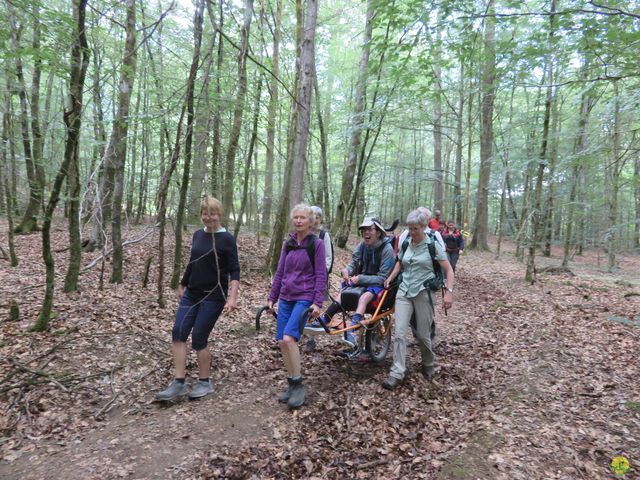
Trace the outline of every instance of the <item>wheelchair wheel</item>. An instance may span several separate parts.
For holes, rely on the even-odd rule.
[[[375,363],[379,363],[384,361],[390,348],[391,340],[391,315],[380,320],[373,326],[365,331],[365,346],[371,361]]]

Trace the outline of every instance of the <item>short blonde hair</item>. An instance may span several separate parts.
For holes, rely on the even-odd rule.
[[[304,203],[299,203],[292,208],[290,214],[290,219],[292,220],[295,212],[299,211],[303,211],[306,215],[307,217],[310,221],[314,221],[315,219],[315,215],[311,207],[308,205]]]
[[[224,212],[222,203],[216,198],[212,196],[206,195],[201,202],[200,211],[201,215],[205,210],[209,213],[217,213],[220,217],[224,217]]]

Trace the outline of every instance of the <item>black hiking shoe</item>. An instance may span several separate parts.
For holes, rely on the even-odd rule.
[[[303,379],[301,375],[297,377],[289,377],[288,380],[291,389],[289,398],[287,402],[287,405],[290,410],[298,408],[304,404],[305,394],[304,387],[302,383]]]
[[[433,366],[423,366],[422,369],[422,373],[425,378],[430,383],[435,375],[435,367]]]
[[[392,376],[390,376],[382,382],[382,387],[388,390],[393,390],[399,386],[403,383],[403,380]]]

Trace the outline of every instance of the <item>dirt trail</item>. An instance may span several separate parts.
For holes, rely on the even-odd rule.
[[[615,455],[625,455],[634,463],[640,462],[640,388],[636,356],[640,343],[640,328],[607,320],[612,316],[640,312],[640,297],[624,295],[634,290],[611,282],[592,284],[580,276],[542,275],[533,287],[522,282],[523,266],[508,257],[497,263],[491,254],[466,255],[460,260],[454,307],[445,318],[438,307],[438,328],[443,341],[438,350],[438,377],[430,385],[419,374],[419,352],[411,347],[408,356],[409,379],[399,390],[391,393],[379,388],[391,361],[378,365],[350,363],[335,355],[341,348],[322,337],[317,352],[303,356],[309,394],[307,405],[294,415],[274,400],[283,384],[279,353],[272,348],[273,325],[266,322],[262,333],[254,333],[249,309],[220,327],[220,336],[229,340],[214,346],[214,363],[221,365],[214,378],[218,390],[210,397],[165,408],[149,403],[155,389],[168,373],[168,360],[164,361],[165,371],[140,379],[146,389],[131,410],[122,405],[110,412],[105,420],[60,448],[44,441],[34,442],[39,448],[9,463],[0,463],[0,479],[217,478],[284,477],[297,478],[425,478],[450,479],[609,478],[608,464]],[[253,283],[244,288],[266,291],[266,285]]]
[[[0,479],[93,479],[114,478],[153,479],[180,478],[185,469],[179,465],[187,458],[197,452],[204,452],[223,444],[236,446],[262,440],[269,435],[272,422],[277,421],[284,411],[274,411],[270,390],[264,382],[249,389],[237,384],[227,382],[217,385],[215,394],[198,401],[186,401],[172,405],[148,404],[142,411],[126,415],[121,412],[113,412],[103,428],[90,432],[83,440],[52,455],[40,455],[36,453],[22,457],[10,465],[0,465]]]

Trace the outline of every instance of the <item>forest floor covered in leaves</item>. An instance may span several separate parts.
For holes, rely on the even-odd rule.
[[[592,250],[570,264],[571,273],[540,273],[534,286],[523,283],[524,265],[513,258],[513,246],[508,244],[500,261],[490,253],[467,252],[459,262],[454,306],[447,316],[437,307],[437,323],[442,341],[437,350],[438,374],[430,384],[419,373],[419,349],[409,348],[409,379],[392,393],[379,387],[388,371],[392,354],[383,365],[347,361],[339,355],[344,347],[321,335],[315,352],[302,355],[308,398],[305,407],[292,413],[276,401],[285,377],[278,351],[273,347],[274,322],[265,320],[259,333],[254,328],[255,308],[264,304],[270,281],[260,272],[268,242],[245,234],[238,239],[242,272],[239,310],[220,319],[211,337],[216,393],[199,401],[186,401],[167,407],[153,403],[155,393],[171,379],[170,332],[176,305],[174,292],[166,288],[167,309],[158,308],[155,284],[157,264],[151,267],[149,288],[141,286],[145,260],[156,257],[157,239],[154,234],[126,247],[125,284],[109,285],[106,271],[103,290],[99,289],[100,263],[82,275],[80,291],[69,295],[56,291],[55,316],[47,333],[27,333],[41,305],[44,277],[40,234],[16,237],[20,265],[12,269],[6,260],[0,260],[0,479],[297,478],[572,479],[614,478],[608,465],[615,456],[626,456],[632,467],[623,478],[640,478],[640,255],[621,255],[619,272],[604,274],[605,254]],[[59,288],[63,284],[68,242],[65,228],[59,224],[53,233]],[[551,259],[537,258],[539,268],[560,265],[560,250]],[[20,304],[20,320],[8,321],[10,301]],[[349,259],[348,251],[337,249],[336,271]],[[189,363],[189,376],[194,382],[197,371],[193,354]],[[0,225],[0,243],[6,245],[6,225]],[[140,237],[144,227],[136,227],[127,236]],[[83,258],[85,264],[98,256],[97,252]]]

